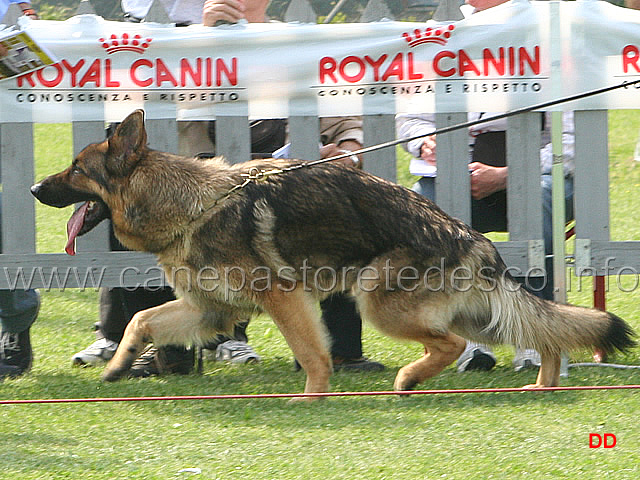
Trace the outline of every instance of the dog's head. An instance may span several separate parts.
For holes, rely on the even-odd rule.
[[[32,193],[41,203],[60,208],[76,203],[82,203],[67,223],[68,242],[65,251],[71,255],[75,254],[75,238],[88,232],[105,219],[111,217],[111,211],[122,187],[140,159],[147,153],[147,138],[144,126],[144,114],[142,110],[136,110],[127,117],[116,129],[114,134],[105,141],[85,147],[72,162],[71,166],[59,173],[50,176],[30,188]]]

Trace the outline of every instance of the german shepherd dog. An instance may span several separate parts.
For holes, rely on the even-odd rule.
[[[267,312],[278,327],[307,375],[305,393],[328,391],[332,366],[326,334],[317,307],[318,300],[338,291],[351,292],[363,318],[388,336],[419,342],[426,348],[423,357],[399,370],[393,387],[398,391],[409,390],[438,373],[458,358],[465,346],[465,338],[491,344],[504,343],[539,351],[542,362],[534,388],[558,385],[561,353],[582,347],[594,347],[606,353],[634,346],[630,325],[611,313],[542,300],[525,291],[510,275],[491,241],[414,192],[356,169],[328,163],[279,172],[304,162],[293,160],[258,160],[230,165],[220,158],[201,160],[148,149],[143,112],[139,110],[127,116],[110,139],[85,147],[69,167],[30,188],[40,202],[58,208],[85,201],[69,220],[70,252],[75,236],[85,234],[103,220],[110,217],[117,239],[129,249],[155,253],[179,299],[135,314],[102,377],[109,382],[124,377],[147,341],[156,344],[203,344],[220,332],[231,332],[235,323],[256,312]],[[261,181],[248,179],[251,172],[268,172]]]

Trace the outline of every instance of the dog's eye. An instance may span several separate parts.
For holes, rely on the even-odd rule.
[[[71,174],[74,175],[79,175],[85,173],[77,166],[73,166],[71,170]]]

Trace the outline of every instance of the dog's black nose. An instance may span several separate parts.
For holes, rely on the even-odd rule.
[[[30,190],[32,194],[33,195],[37,198],[39,193],[41,189],[41,183],[39,183],[32,186],[31,186]]]

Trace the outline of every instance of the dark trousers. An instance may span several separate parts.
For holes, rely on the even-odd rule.
[[[100,317],[98,325],[101,334],[106,338],[118,343],[121,341],[124,331],[126,327],[134,315],[139,311],[154,307],[175,299],[171,288],[149,289],[141,288],[131,289],[121,288],[103,288],[100,292],[100,309],[99,313]]]
[[[363,356],[361,339],[362,327],[362,323],[353,298],[345,294],[341,293],[332,295],[320,303],[322,311],[322,318],[328,330],[331,341],[331,353],[334,358],[339,357],[346,359],[354,359]]]

